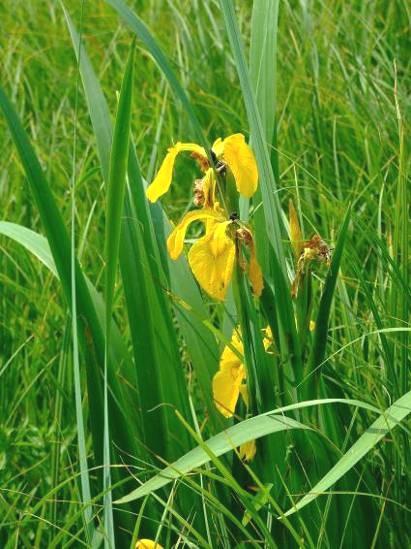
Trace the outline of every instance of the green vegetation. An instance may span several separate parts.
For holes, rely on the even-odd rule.
[[[1,2],[0,173],[0,548],[106,547],[127,548],[146,537],[165,547],[212,547],[403,548],[410,545],[410,314],[409,191],[411,158],[409,149],[411,10],[407,0],[387,2],[325,2],[142,0],[93,2],[15,1]],[[227,214],[238,213],[227,226],[237,250],[231,285],[223,301],[211,298],[197,282],[186,254],[171,260],[166,243],[171,230],[193,206],[193,185],[200,171],[187,152],[177,158],[170,191],[153,204],[146,197],[146,186],[154,179],[169,147],[180,141],[203,145]],[[253,149],[259,171],[259,186],[252,198],[237,197],[230,167],[216,165],[209,150],[215,139],[242,132]],[[248,386],[231,414],[215,406],[212,383],[224,348]],[[253,262],[253,242],[265,281],[260,297],[255,276],[245,268]],[[204,233],[200,222],[187,231],[187,251]],[[255,440],[255,459],[244,460],[244,449],[253,450]],[[232,340],[233,332],[241,334],[241,345]]]

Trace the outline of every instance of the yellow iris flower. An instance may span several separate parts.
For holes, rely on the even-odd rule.
[[[170,234],[167,241],[167,246],[170,257],[175,260],[180,256],[183,250],[185,235],[190,224],[195,221],[202,221],[206,227],[205,235],[197,240],[191,247],[188,254],[188,261],[191,269],[200,286],[213,298],[219,300],[224,300],[228,286],[231,280],[236,259],[239,253],[237,244],[243,242],[250,252],[250,258],[248,264],[248,275],[255,295],[260,296],[263,286],[263,277],[257,260],[251,231],[246,228],[240,228],[236,220],[226,218],[223,212],[216,203],[214,209],[205,208],[187,213]]]
[[[224,417],[228,418],[233,417],[240,393],[247,407],[248,405],[248,391],[246,383],[246,370],[242,359],[237,355],[244,356],[244,350],[240,330],[238,327],[233,333],[230,343],[231,347],[227,345],[224,349],[220,359],[219,368],[218,372],[214,375],[212,384],[214,401],[217,408]],[[241,445],[239,449],[239,458],[249,462],[255,457],[256,451],[256,444],[255,439]],[[266,327],[263,342],[266,352],[272,343],[272,333],[269,327]]]
[[[163,547],[157,542],[155,542],[149,539],[139,539],[136,544],[135,549],[163,549]]]
[[[219,368],[218,372],[214,375],[212,384],[213,390],[213,398],[216,406],[220,413],[227,418],[232,417],[234,413],[240,394],[248,407],[248,393],[246,384],[244,383],[246,379],[246,369],[242,358],[244,355],[244,349],[239,328],[234,330],[230,343],[230,346],[226,345],[220,359]],[[272,332],[268,326],[264,331],[264,337],[263,342],[266,352],[272,343]]]
[[[211,149],[216,161],[216,164],[220,163],[228,167],[234,178],[238,192],[246,197],[251,197],[257,189],[258,173],[256,162],[252,150],[245,141],[244,135],[239,133],[229,136],[224,139],[218,138],[214,143]],[[148,198],[151,202],[155,202],[160,197],[167,192],[171,184],[175,160],[180,152],[191,152],[193,157],[198,160],[203,171],[206,172],[210,165],[206,150],[202,146],[192,143],[179,143],[169,148],[167,153],[154,180],[147,189],[146,193]]]
[[[238,191],[245,196],[250,197],[257,189],[258,175],[256,163],[253,153],[242,134],[234,134],[224,139],[217,139],[212,147],[209,160],[205,148],[193,143],[178,143],[170,148],[154,180],[147,189],[146,194],[150,201],[154,202],[168,190],[171,184],[175,160],[179,153],[185,151],[191,152],[191,156],[197,160],[204,174],[202,178],[195,181],[194,190],[194,204],[203,208],[186,214],[170,235],[167,242],[169,254],[172,259],[177,259],[183,251],[184,239],[189,225],[196,220],[205,224],[205,235],[197,240],[189,250],[188,259],[191,270],[201,287],[212,297],[218,300],[224,300],[233,272],[236,259],[241,268],[247,272],[255,295],[260,296],[263,286],[263,278],[256,256],[253,238],[251,230],[240,223],[236,215],[222,209],[216,199],[217,173],[224,173],[227,168],[232,174]],[[243,257],[244,249],[248,250],[246,254],[248,258]]]

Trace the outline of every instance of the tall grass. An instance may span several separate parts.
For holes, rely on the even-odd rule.
[[[0,5],[4,29],[0,42],[3,64],[0,91],[2,154],[0,161],[1,235],[0,411],[0,545],[6,547],[134,547],[138,539],[149,538],[164,547],[405,547],[410,543],[409,514],[410,309],[409,266],[409,174],[408,115],[410,10],[403,0],[391,4],[255,1],[252,6],[242,2],[129,2],[109,0],[105,3],[10,3]],[[171,143],[194,141],[209,149],[215,138],[240,132],[248,136],[258,164],[259,189],[252,199],[229,197],[230,204],[251,227],[264,279],[262,297],[253,297],[247,277],[239,267],[223,304],[209,298],[197,283],[184,254],[175,262],[168,255],[165,239],[190,206],[192,183],[198,174],[188,159],[178,159],[170,192],[153,205],[144,194]],[[224,418],[213,401],[212,383],[223,349],[230,346],[246,365],[249,405],[239,404],[232,419]],[[330,250],[330,261],[302,262],[299,256],[315,233]],[[239,446],[256,440],[256,457],[248,462],[240,457]],[[229,343],[239,326],[244,354]],[[273,336],[267,353],[264,333],[268,325]],[[189,233],[188,244],[199,237],[197,229]]]

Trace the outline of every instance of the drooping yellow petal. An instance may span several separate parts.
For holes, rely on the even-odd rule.
[[[171,184],[173,171],[175,160],[178,154],[183,151],[195,152],[197,154],[207,159],[207,155],[204,148],[194,143],[184,143],[178,142],[177,144],[169,148],[167,153],[153,182],[149,186],[146,191],[146,195],[151,202],[155,202],[161,196],[167,192]]]
[[[224,300],[228,286],[231,281],[235,258],[235,245],[233,241],[226,233],[230,221],[226,221],[213,224],[207,234],[198,240],[191,248],[188,254],[188,259],[191,270],[202,288],[212,297],[219,300]]]
[[[215,375],[212,382],[213,392],[213,397],[217,408],[221,414],[228,418],[234,414],[235,409],[240,393],[244,387],[243,382],[246,376],[244,364],[237,354],[227,345],[224,349],[220,359],[219,370]],[[239,354],[243,355],[243,345],[240,339],[238,331],[235,330],[230,343],[237,350]]]
[[[252,286],[253,292],[256,297],[260,297],[264,286],[264,284],[262,272],[256,256],[255,248],[253,243],[251,243],[249,267],[248,275]]]
[[[296,211],[292,200],[290,198],[289,205],[289,216],[290,238],[291,244],[293,249],[296,260],[298,260],[303,250],[303,240],[297,212]]]
[[[224,218],[219,210],[203,209],[192,211],[186,214],[181,221],[170,234],[167,241],[167,246],[170,257],[175,260],[179,257],[183,250],[185,234],[190,224],[195,221],[201,221],[206,222],[207,220],[222,221]]]
[[[244,348],[241,334],[241,330],[239,325],[233,332],[230,342],[231,347],[226,345],[221,356],[220,361],[220,367],[223,367],[226,363],[232,362],[236,360],[241,363],[240,357],[243,357],[244,353]]]
[[[224,417],[229,418],[233,416],[240,393],[240,387],[245,376],[244,373],[244,367],[240,362],[240,367],[225,368],[218,371],[213,378],[213,397],[217,408]]]
[[[136,544],[135,549],[163,549],[163,547],[157,542],[153,541],[149,539],[140,539],[139,541],[138,539]]]
[[[211,168],[209,168],[206,173],[203,179],[204,208],[212,208],[215,206],[216,202],[215,198],[216,186],[215,171]]]
[[[214,154],[215,154],[217,158],[221,158],[223,154],[224,150],[224,142],[221,138],[217,138],[214,142],[212,146],[212,150]]]
[[[255,192],[257,188],[258,178],[258,171],[256,161],[253,153],[242,134],[234,134],[224,139],[223,144],[218,143],[216,149],[220,151],[223,147],[222,159],[229,168],[233,174],[238,192],[246,197],[251,197]],[[219,157],[222,155],[216,155]]]
[[[240,459],[241,459],[248,462],[252,460],[255,456],[257,448],[256,447],[256,440],[252,440],[248,442],[241,445],[239,449],[239,455]]]

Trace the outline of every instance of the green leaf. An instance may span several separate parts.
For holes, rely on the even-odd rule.
[[[301,509],[325,492],[342,477],[353,467],[391,430],[403,420],[404,420],[411,411],[411,391],[404,395],[391,406],[370,426],[327,474],[291,509],[286,512],[284,516],[288,516]]]
[[[253,2],[251,25],[250,56],[250,73],[249,77],[255,94],[256,103],[264,131],[265,140],[268,146],[272,144],[275,131],[276,94],[277,74],[277,46],[278,24],[279,0],[259,0]]]
[[[108,534],[108,544],[114,547],[114,531],[111,488],[111,477],[110,470],[111,456],[109,426],[108,391],[107,371],[112,366],[108,364],[109,357],[111,320],[114,298],[114,291],[120,244],[121,222],[126,184],[126,176],[129,154],[130,132],[133,91],[133,78],[135,43],[132,44],[120,92],[110,156],[109,173],[107,188],[107,198],[105,232],[105,291],[106,313],[105,330],[106,336],[104,382],[104,473],[103,478],[105,527]]]
[[[244,421],[236,425],[231,427],[206,441],[205,443],[209,450],[217,457],[231,451],[242,444],[251,440],[257,439],[268,434],[296,428],[303,429],[309,428],[296,421],[285,416],[265,415],[260,415]],[[140,498],[199,467],[210,461],[210,456],[202,447],[197,447],[165,469],[160,473],[132,492],[127,496],[117,501],[116,503],[125,503]]]
[[[121,221],[126,185],[126,176],[129,153],[131,115],[133,91],[133,70],[135,43],[131,48],[121,87],[110,156],[109,173],[107,188],[107,197],[105,235],[105,254],[106,268],[105,295],[107,320],[106,325],[108,330],[112,312],[114,291],[120,243]],[[109,339],[109,333],[107,333],[107,342]]]
[[[39,260],[56,276],[58,276],[57,270],[47,239],[43,236],[30,229],[14,223],[5,221],[0,221],[0,233],[8,237],[22,245]]]
[[[277,188],[271,164],[265,136],[265,131],[257,105],[245,59],[243,41],[238,26],[232,0],[219,0],[234,59],[239,78],[252,136],[252,140],[259,171],[259,183],[263,200],[267,238],[271,244],[273,251],[277,256],[280,267],[285,275],[285,257],[282,242],[282,223],[280,203],[276,192]]]
[[[214,436],[205,442],[208,452],[199,446],[189,452],[131,493],[115,503],[125,503],[142,497],[164,486],[173,480],[177,479],[210,461],[210,453],[218,457],[245,443],[273,433],[294,429],[312,429],[293,419],[283,415],[287,411],[296,410],[307,407],[335,403],[342,403],[380,412],[376,408],[360,401],[344,399],[324,399],[303,402],[276,409],[243,421]]]

